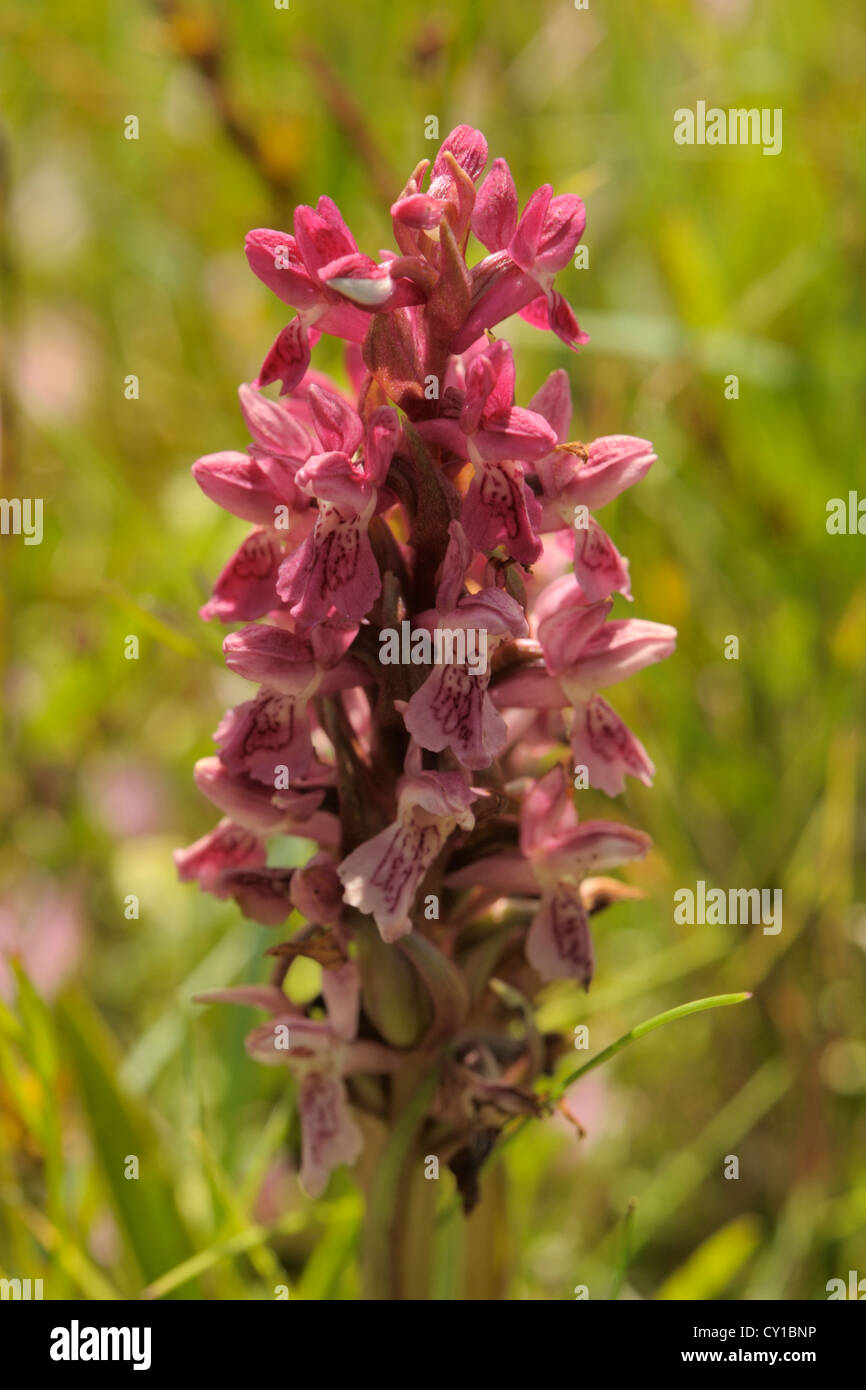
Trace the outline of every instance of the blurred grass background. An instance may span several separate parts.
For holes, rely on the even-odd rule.
[[[331,194],[368,252],[390,243],[387,206],[428,144],[424,118],[477,124],[514,171],[522,197],[544,180],[587,201],[589,265],[559,277],[592,343],[575,357],[552,337],[514,326],[520,404],[560,365],[575,387],[575,438],[622,431],[651,437],[660,459],[645,483],[606,511],[605,523],[632,564],[636,614],[679,626],[678,655],[613,693],[660,769],[653,790],[634,789],[614,812],[652,832],[657,848],[640,875],[648,900],[614,908],[598,926],[598,976],[588,999],[552,989],[542,1015],[551,1028],[588,1022],[593,1052],[652,1012],[707,993],[753,988],[755,1000],[658,1031],[580,1085],[572,1099],[587,1138],[559,1120],[526,1130],[486,1178],[506,1193],[503,1297],[563,1300],[584,1283],[593,1297],[823,1299],[827,1279],[866,1269],[866,910],[863,885],[864,539],[826,533],[826,504],[863,480],[864,279],[863,12],[848,0],[824,10],[783,0],[593,0],[587,12],[564,0],[434,0],[426,7],[292,0],[289,10],[250,4],[6,2],[2,18],[3,495],[45,498],[44,544],[0,538],[2,687],[0,989],[0,1275],[45,1278],[45,1296],[265,1297],[287,1282],[296,1298],[355,1298],[361,1199],[345,1171],[316,1208],[299,1192],[286,1157],[297,1123],[284,1078],[247,1061],[241,1043],[251,1015],[190,1004],[195,989],[262,976],[268,932],[175,880],[170,850],[204,833],[216,818],[190,776],[223,709],[248,692],[220,667],[221,632],[195,614],[245,527],[202,499],[188,472],[197,455],[247,444],[236,400],[286,316],[245,267],[242,235],[256,225],[290,226],[292,206]],[[696,103],[783,108],[784,152],[676,147],[672,112]],[[675,927],[671,894],[701,878],[717,886],[783,888],[784,928],[775,938],[746,927]],[[437,1295],[455,1297],[465,1237],[458,1220],[442,1222]],[[316,364],[340,371],[333,339],[323,341]],[[124,659],[125,635],[140,636],[140,659]],[[140,1157],[139,1181],[123,1177],[128,1154]],[[729,1154],[739,1156],[739,1180],[722,1176]],[[139,117],[140,139],[123,138],[127,116]],[[723,658],[727,636],[739,637],[739,660]],[[140,399],[124,398],[127,375],[139,377]],[[725,399],[727,375],[739,377],[739,399]]]

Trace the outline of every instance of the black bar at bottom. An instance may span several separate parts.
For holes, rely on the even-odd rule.
[[[246,1380],[297,1366],[298,1353],[319,1361],[333,1380],[335,1355],[343,1349],[354,1365],[382,1339],[397,1331],[403,1375],[423,1374],[430,1353],[441,1347],[450,1316],[440,1308],[435,1324],[423,1319],[415,1343],[421,1362],[416,1373],[407,1361],[406,1310],[402,1327],[378,1322],[371,1307],[360,1321],[347,1303],[322,1307],[296,1301],[209,1303],[188,1301],[91,1303],[3,1301],[0,1305],[0,1344],[5,1365],[17,1353],[30,1371],[59,1383],[71,1376],[161,1375],[181,1368],[225,1381],[234,1373]],[[835,1369],[861,1367],[866,1320],[863,1311],[834,1302],[596,1302],[576,1300],[555,1315],[521,1304],[523,1311],[505,1312],[501,1343],[490,1342],[499,1321],[493,1304],[474,1318],[450,1355],[463,1364],[483,1355],[492,1376],[507,1347],[522,1339],[534,1362],[544,1348],[578,1374],[594,1364],[610,1373],[666,1373],[676,1367],[699,1372],[708,1367],[810,1368],[825,1377]],[[432,1338],[425,1354],[424,1321]]]

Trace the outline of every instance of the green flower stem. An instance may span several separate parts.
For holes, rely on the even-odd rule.
[[[403,1217],[407,1192],[411,1187],[412,1165],[419,1160],[415,1150],[416,1140],[439,1081],[439,1068],[435,1067],[424,1076],[411,1098],[395,1119],[381,1156],[368,1193],[364,1225],[363,1258],[364,1279],[363,1296],[365,1300],[390,1300],[402,1298],[405,1279],[406,1242],[411,1233],[404,1229]],[[416,1258],[423,1259],[423,1252],[416,1249]]]

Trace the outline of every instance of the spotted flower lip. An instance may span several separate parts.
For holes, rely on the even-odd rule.
[[[576,979],[588,988],[595,971],[595,955],[590,931],[587,911],[575,886],[567,882],[560,882],[546,892],[526,936],[526,958],[543,980]]]
[[[467,1213],[478,1198],[480,1168],[510,1115],[539,1116],[538,1083],[555,1059],[555,1042],[541,1035],[531,1014],[536,993],[548,980],[588,987],[607,945],[594,926],[601,909],[642,892],[605,874],[643,859],[650,838],[617,819],[580,819],[575,798],[585,786],[615,798],[631,777],[649,786],[655,769],[646,749],[601,692],[674,652],[676,630],[662,623],[620,616],[633,595],[630,564],[594,513],[644,477],[656,459],[650,441],[622,433],[577,440],[569,371],[558,366],[525,405],[511,346],[490,331],[514,313],[576,350],[588,340],[562,291],[587,218],[581,198],[545,183],[520,199],[510,168],[473,126],[461,123],[415,168],[390,207],[394,245],[366,255],[331,197],[295,209],[291,233],[260,227],[246,237],[246,256],[255,275],[293,311],[238,394],[248,447],[204,455],[192,470],[206,496],[253,529],[239,536],[200,616],[232,625],[223,642],[224,662],[252,689],[216,723],[216,754],[196,763],[195,782],[223,817],[209,834],[175,854],[178,875],[286,939],[270,947],[271,982],[210,990],[201,1000],[264,1009],[267,1018],[246,1037],[249,1058],[286,1069],[296,1089],[302,1187],[316,1197],[336,1167],[357,1162],[363,1145],[362,1110],[388,1130],[407,1077],[437,1072],[417,1139],[446,1156]],[[290,964],[301,956],[321,975],[315,999],[295,1003]],[[343,342],[341,385],[314,365],[325,336]]]
[[[228,772],[237,775],[246,775],[273,788],[278,784],[279,769],[284,768],[291,779],[304,778],[311,768],[315,755],[303,705],[299,709],[296,697],[263,687],[255,699],[245,702],[228,712],[213,736],[220,751],[220,760]]]
[[[621,794],[625,787],[625,777],[630,775],[650,787],[656,769],[641,743],[602,696],[593,693],[584,704],[576,706],[570,736],[570,745],[575,767],[586,767],[590,786],[598,788],[611,797]]]
[[[484,634],[484,669],[474,669],[467,663],[444,662],[436,666],[403,710],[406,729],[419,746],[438,753],[450,748],[463,766],[472,771],[488,767],[503,747],[507,736],[506,726],[489,695],[489,652],[507,638],[524,636],[528,630],[522,607],[510,596],[494,586],[470,594],[464,587],[464,573],[472,548],[460,522],[452,521],[449,528],[449,543],[440,573],[436,611],[418,614],[417,625],[452,632],[462,629]]]
[[[272,1015],[271,1021],[252,1030],[246,1039],[247,1054],[268,1066],[287,1066],[298,1080],[298,1105],[302,1128],[301,1184],[312,1198],[321,1194],[331,1171],[342,1163],[354,1163],[363,1148],[362,1134],[350,1111],[344,1077],[357,1071],[386,1072],[397,1069],[400,1055],[373,1042],[355,1040],[357,1022],[351,1006],[346,1014],[344,999],[332,993],[326,1021],[311,1020],[292,1008],[282,991],[274,987],[261,991],[249,988],[212,992],[198,996],[200,1002],[227,1002],[266,1008]],[[356,991],[356,966],[343,971],[349,991]]]
[[[347,903],[373,916],[384,941],[393,942],[412,930],[411,909],[420,883],[455,828],[471,829],[474,823],[471,805],[473,794],[460,774],[418,772],[403,779],[399,791],[397,818],[389,827],[361,845],[340,864],[337,871],[344,888],[344,898]]]
[[[542,543],[538,531],[542,515],[541,508],[525,479],[522,464],[516,460],[507,460],[497,463],[481,462],[464,502],[462,517],[467,534],[476,548],[485,551],[493,551],[500,545],[515,559],[526,565],[532,565],[542,552]]]
[[[217,579],[211,600],[200,609],[200,615],[205,621],[215,616],[224,622],[255,619],[263,616],[277,605],[276,583],[283,552],[280,542],[265,528],[256,528],[239,547]]]
[[[465,666],[443,664],[435,669],[405,707],[404,714],[406,728],[421,746],[435,752],[451,749],[464,767],[473,770],[489,767],[495,756],[505,744],[507,731],[504,721],[488,695],[489,673],[475,674]]]
[[[384,405],[373,412],[366,422],[337,394],[312,385],[308,397],[315,432],[324,452],[312,455],[295,474],[298,486],[319,500],[316,522],[309,536],[281,565],[276,590],[294,618],[308,627],[332,617],[358,622],[366,615],[381,591],[381,580],[368,535],[369,524],[375,512],[379,488],[384,481],[402,430],[395,409]],[[364,463],[355,464],[354,456],[363,443]]]
[[[505,724],[488,693],[490,678],[488,651],[509,635],[518,635],[525,625],[518,605],[499,589],[487,589],[461,601],[448,613],[437,615],[436,628],[453,631],[461,626],[487,634],[484,652],[484,669],[474,669],[466,663],[444,662],[436,667],[405,707],[404,718],[407,730],[421,747],[437,753],[450,748],[463,766],[471,770],[488,767],[504,745],[507,733]]]
[[[227,665],[239,675],[262,683],[257,697],[227,712],[215,734],[222,765],[232,775],[245,776],[274,788],[279,785],[278,774],[283,769],[293,784],[309,775],[315,758],[309,725],[308,705],[312,699],[371,683],[370,671],[354,658],[343,654],[343,644],[349,633],[342,633],[343,640],[316,641],[285,631],[270,624],[253,624],[227,636],[224,643]]]
[[[444,442],[452,452],[473,462],[475,475],[463,503],[461,520],[474,549],[490,551],[501,545],[514,559],[530,566],[541,555],[542,545],[538,532],[544,513],[525,477],[525,465],[544,457],[556,444],[556,436],[549,422],[538,412],[514,405],[514,362],[510,346],[501,339],[475,353],[466,367],[462,407],[457,420],[432,420],[423,432],[430,440]]]
[[[344,515],[337,504],[322,502],[312,534],[302,547],[287,558],[280,570],[277,592],[297,620],[307,626],[323,622],[332,616],[360,622],[381,593],[381,578],[369,539],[368,526],[374,509],[372,500],[365,510]]]

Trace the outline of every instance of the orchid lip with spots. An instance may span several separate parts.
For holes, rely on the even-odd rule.
[[[612,615],[632,598],[630,569],[594,513],[644,477],[656,458],[648,440],[617,434],[575,441],[569,371],[560,366],[526,404],[520,401],[513,349],[492,331],[514,313],[576,353],[588,340],[556,281],[571,261],[587,220],[581,199],[543,185],[521,203],[512,173],[477,130],[462,124],[410,176],[391,209],[395,249],[368,256],[329,197],[296,210],[292,231],[257,229],[246,237],[248,264],[265,286],[296,311],[239,395],[249,445],[201,457],[192,472],[209,499],[254,527],[218,579],[201,617],[232,625],[223,645],[229,669],[252,683],[251,697],[224,715],[216,731],[217,755],[198,762],[195,779],[222,816],[214,830],[176,856],[179,874],[281,934],[269,983],[220,989],[204,998],[265,1011],[246,1044],[252,1059],[287,1068],[297,1086],[300,1182],[311,1197],[323,1192],[335,1167],[366,1163],[366,1150],[391,1132],[413,1088],[425,1101],[407,1163],[431,1151],[451,1168],[467,1212],[484,1193],[484,1162],[513,1116],[541,1115],[544,1083],[570,1038],[538,1037],[532,1003],[550,981],[585,989],[606,966],[605,938],[592,927],[601,908],[638,892],[626,882],[597,875],[642,860],[652,844],[618,816],[579,816],[572,785],[578,765],[597,796],[618,797],[630,778],[650,786],[655,768],[643,745],[601,693],[673,653],[677,633],[664,623]],[[317,962],[322,990],[310,1003],[294,1004],[285,974],[299,955]],[[331,381],[312,364],[323,334],[345,343],[345,376]],[[294,843],[293,869],[270,861],[273,837]],[[526,740],[543,751],[543,774],[527,775]],[[466,259],[471,231],[486,251],[473,265]]]

